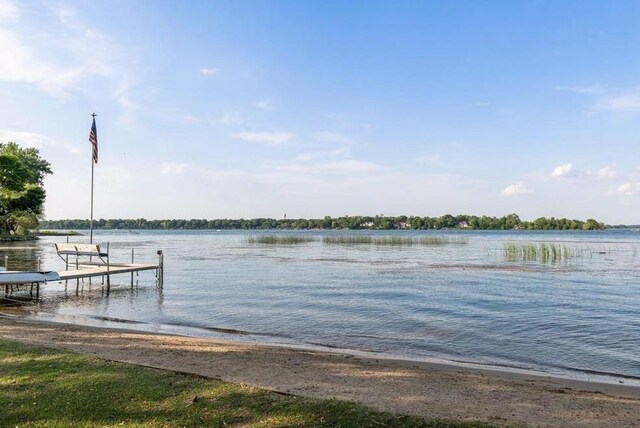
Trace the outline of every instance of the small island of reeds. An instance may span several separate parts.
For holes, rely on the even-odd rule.
[[[337,236],[325,236],[322,240],[323,244],[328,245],[366,245],[389,246],[411,246],[415,245],[430,246],[457,245],[463,245],[468,244],[468,239],[461,237],[424,236],[417,237],[409,236],[381,236],[359,235],[341,235]]]
[[[246,242],[250,244],[277,245],[291,245],[302,244],[320,241],[325,245],[363,245],[386,246],[411,246],[415,245],[426,246],[463,245],[468,244],[468,239],[463,237],[423,236],[382,236],[360,235],[348,235],[326,236],[321,238],[312,236],[288,235],[259,235],[247,237]]]
[[[302,244],[316,241],[317,239],[314,237],[305,236],[289,235],[260,235],[258,236],[251,236],[247,238],[246,242],[250,244],[280,245],[291,245]]]
[[[505,261],[510,262],[527,262],[554,263],[567,262],[573,259],[580,259],[584,258],[585,254],[590,255],[595,251],[588,248],[569,248],[565,243],[545,242],[505,242],[503,247]]]

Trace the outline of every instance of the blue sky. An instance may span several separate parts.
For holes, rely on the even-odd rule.
[[[0,0],[0,140],[35,146],[52,163],[54,174],[47,179],[46,215],[49,219],[87,217],[91,152],[87,139],[92,111],[98,113],[100,160],[96,168],[96,218],[165,218],[312,217],[350,215],[520,214],[525,219],[547,216],[599,219],[611,223],[640,223],[640,5],[636,2],[540,1],[376,2],[278,1],[180,2],[176,1],[42,2]]]

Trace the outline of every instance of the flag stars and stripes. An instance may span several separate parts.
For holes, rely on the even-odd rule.
[[[92,152],[93,162],[97,164],[98,160],[98,150],[97,135],[97,131],[95,119],[95,113],[93,116],[93,122],[91,128],[91,130],[89,136],[89,141],[92,146]]]

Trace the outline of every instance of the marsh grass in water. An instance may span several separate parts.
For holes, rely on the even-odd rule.
[[[322,243],[326,245],[365,245],[388,246],[411,246],[415,245],[428,246],[461,245],[468,244],[468,239],[464,238],[454,238],[438,236],[424,236],[420,237],[402,236],[382,236],[360,235],[340,235],[338,236],[326,236],[322,238]],[[246,239],[246,243],[253,244],[276,245],[294,245],[315,242],[320,239],[310,236],[286,235],[260,235],[258,236],[251,236]]]
[[[587,255],[591,255],[593,250],[586,248],[569,248],[564,244],[549,242],[504,242],[504,257],[507,262],[529,262],[552,263],[568,262],[570,260],[583,258]]]
[[[438,427],[487,427],[485,423],[430,420],[376,411],[359,404],[342,401],[313,399],[282,395],[256,388],[195,376],[102,360],[97,358],[0,340],[0,426],[69,427],[121,426],[128,427],[217,427],[232,426],[255,427]]]
[[[262,235],[258,236],[252,236],[247,238],[247,243],[252,244],[277,245],[291,245],[302,244],[311,242],[315,242],[317,239],[313,237],[306,236],[288,235]]]
[[[466,245],[470,242],[467,238],[461,237],[452,237],[430,236],[424,236],[419,238],[418,244],[427,246],[431,245],[435,246],[444,245]]]
[[[359,235],[342,235],[338,236],[325,236],[322,240],[323,244],[330,245],[366,245],[389,246],[411,246],[415,245],[430,246],[459,245],[463,245],[468,244],[468,239],[464,238],[453,238],[438,236],[424,236],[420,237],[402,236],[381,236]]]

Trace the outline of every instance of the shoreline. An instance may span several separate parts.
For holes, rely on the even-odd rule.
[[[98,356],[106,359],[195,374],[258,387],[282,393],[317,398],[334,398],[359,402],[378,409],[420,416],[460,420],[478,419],[493,423],[520,423],[541,426],[603,426],[613,424],[617,426],[637,426],[640,422],[640,386],[601,383],[480,367],[463,367],[457,364],[438,362],[411,361],[330,350],[318,351],[286,346],[265,345],[226,340],[186,337],[163,333],[150,333],[133,330],[81,326],[1,316],[0,321],[0,338]]]
[[[586,370],[554,368],[550,367],[548,371],[512,365],[448,359],[444,357],[395,354],[379,351],[337,347],[316,343],[299,343],[278,341],[282,337],[218,328],[208,329],[200,327],[169,324],[160,324],[161,329],[143,328],[133,328],[132,325],[141,326],[151,326],[144,322],[115,319],[79,317],[84,323],[75,323],[72,316],[60,317],[46,313],[51,319],[41,314],[13,315],[0,311],[0,319],[7,317],[21,319],[31,322],[58,325],[81,326],[90,328],[146,334],[152,334],[237,343],[260,346],[268,346],[306,351],[331,353],[355,356],[363,359],[382,360],[405,366],[418,366],[473,370],[494,374],[519,375],[544,379],[555,379],[574,384],[586,383],[590,385],[606,385],[624,388],[636,388],[640,391],[640,377],[610,373],[592,372]],[[208,334],[199,335],[191,334],[186,330],[205,330]],[[243,338],[255,338],[255,340],[243,340]],[[640,397],[640,392],[631,397]],[[86,323],[87,319],[95,323]],[[218,335],[210,333],[214,330]],[[169,331],[172,327],[176,331]],[[269,337],[273,340],[264,340]]]

